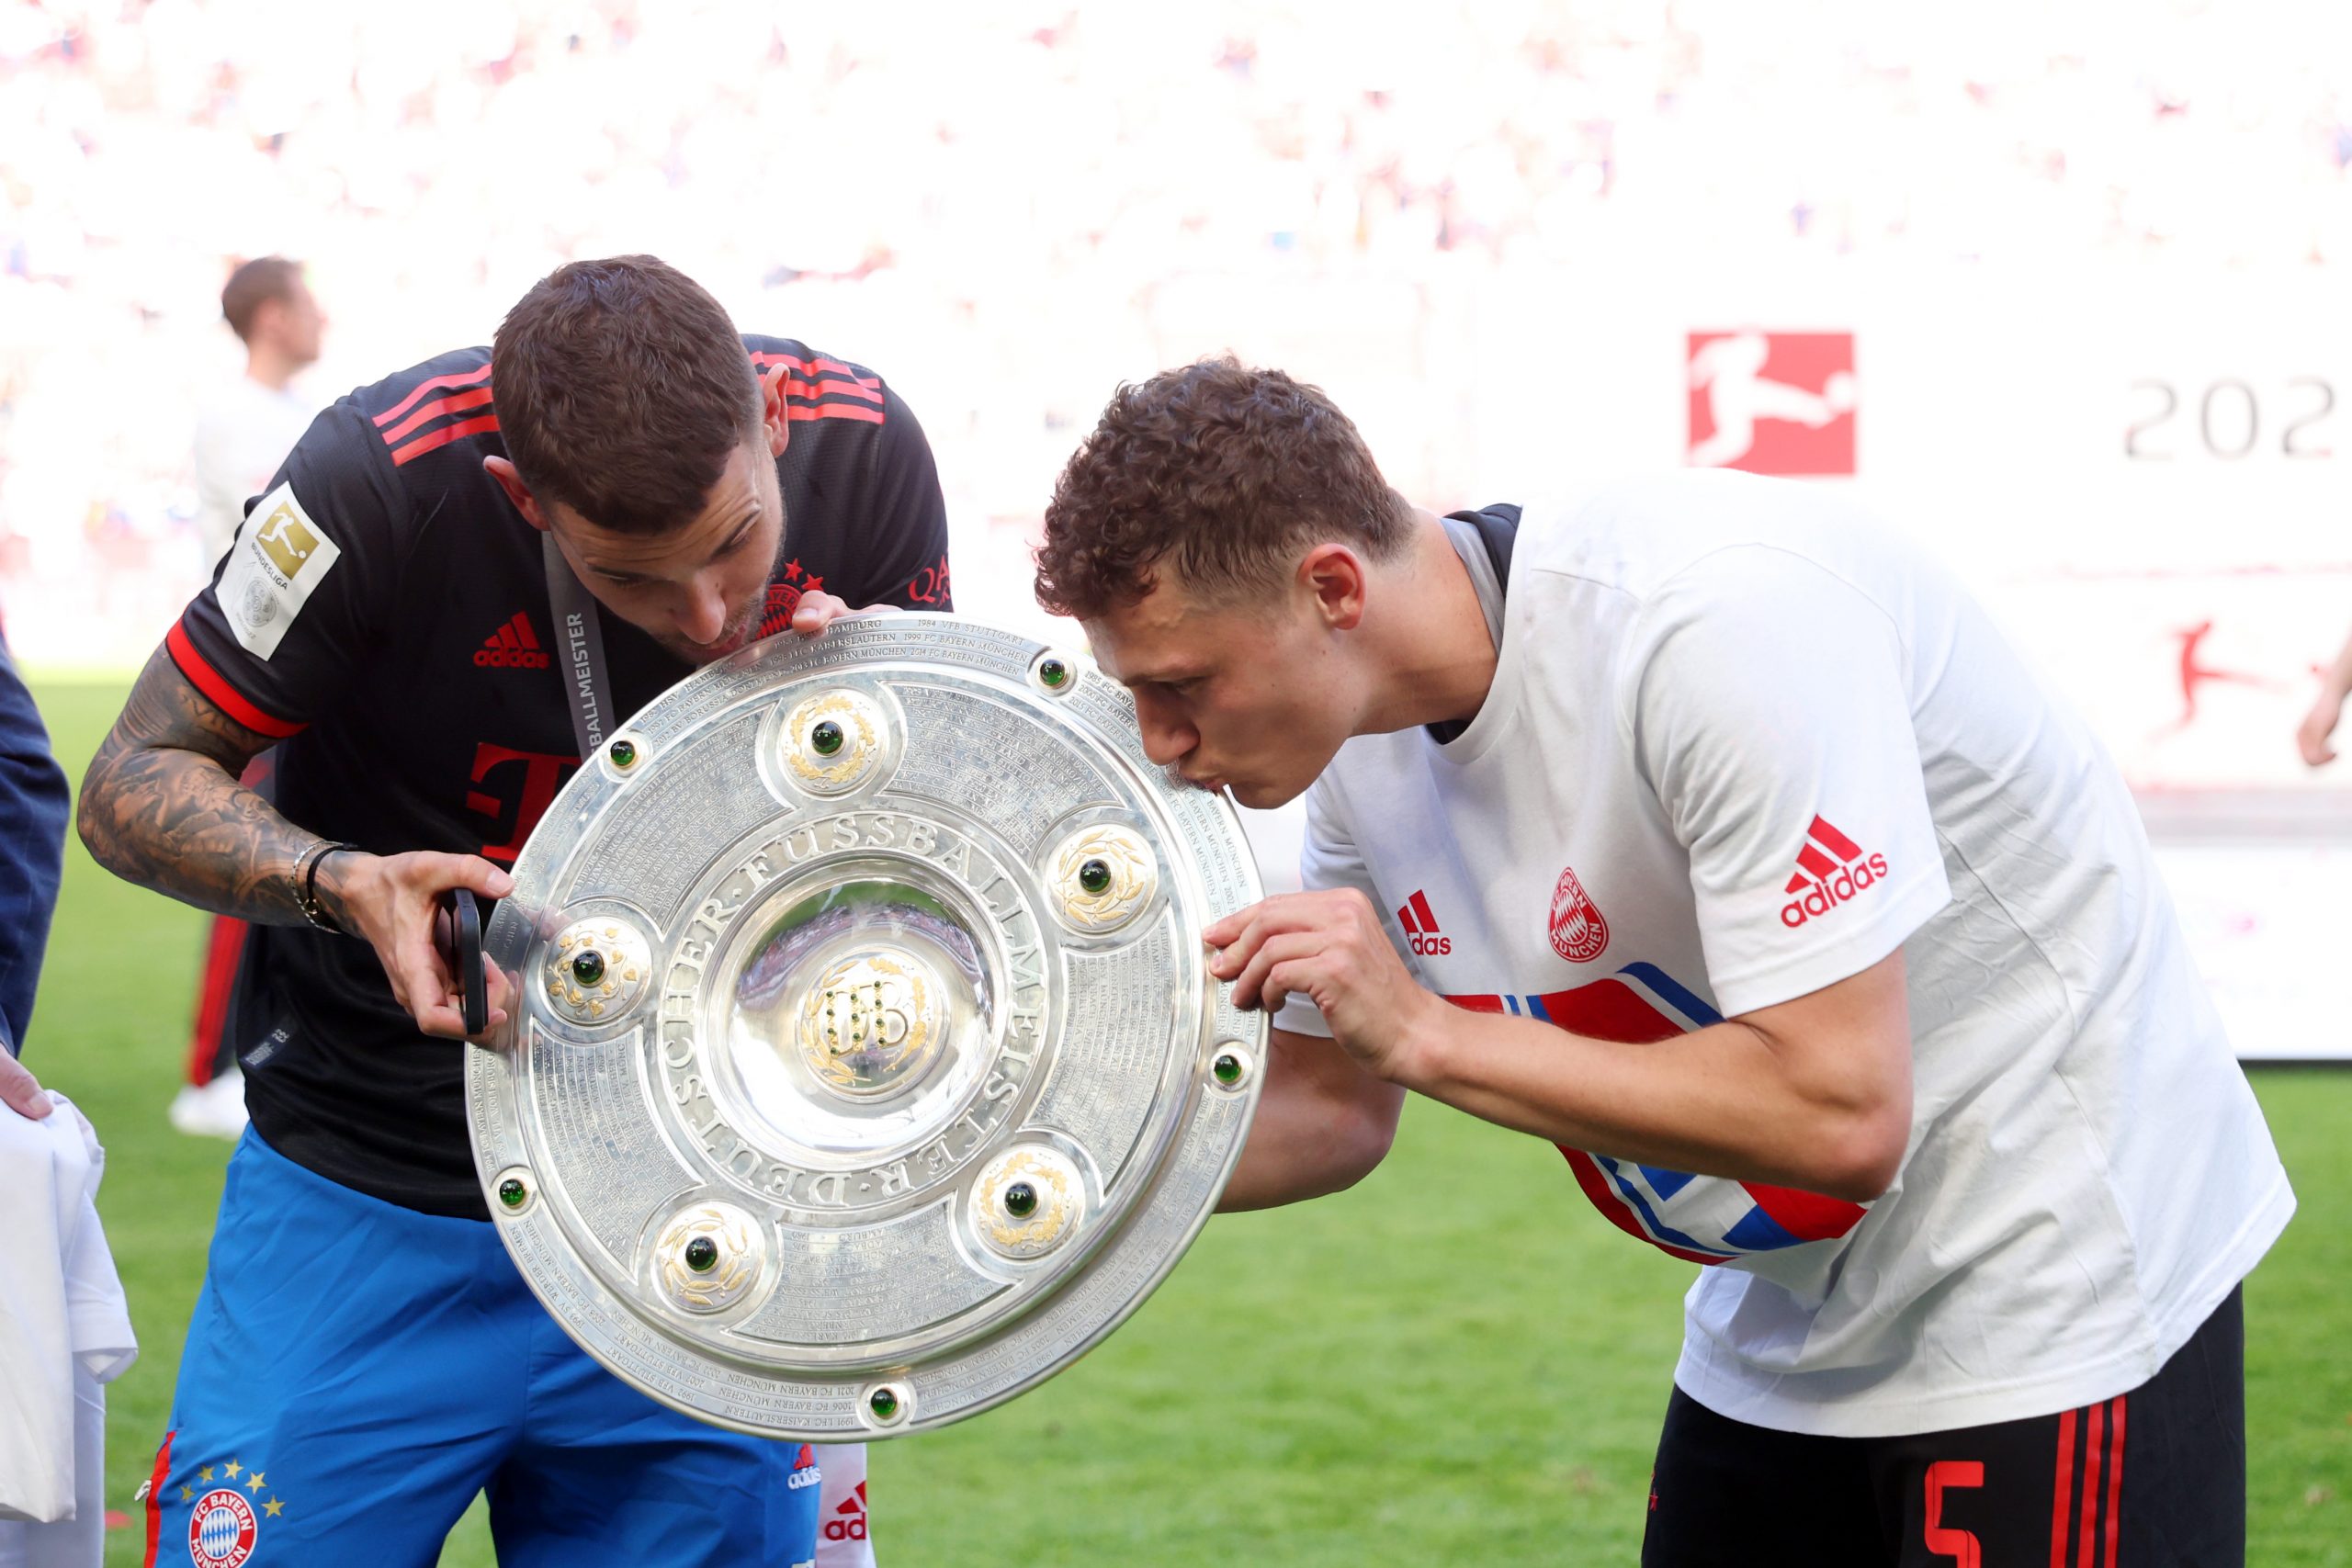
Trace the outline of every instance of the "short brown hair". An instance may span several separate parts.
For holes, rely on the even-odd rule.
[[[271,300],[290,301],[301,280],[301,264],[273,254],[243,263],[232,271],[220,295],[222,314],[239,339],[249,343],[256,314],[263,304]]]
[[[1276,370],[1244,367],[1229,355],[1204,360],[1117,389],[1096,428],[1065,467],[1047,509],[1034,586],[1039,601],[1049,612],[1088,618],[1151,592],[1163,562],[1188,590],[1213,603],[1251,597],[1276,587],[1303,547],[1333,539],[1356,546],[1374,559],[1395,555],[1409,535],[1411,510],[1383,478],[1355,427],[1320,390]]]
[[[747,349],[718,301],[694,281],[652,256],[636,255],[568,263],[539,281],[510,310],[493,339],[492,379],[501,434],[521,480],[540,500],[561,502],[600,527],[625,533],[661,534],[698,513],[734,449],[763,426],[763,400]]]

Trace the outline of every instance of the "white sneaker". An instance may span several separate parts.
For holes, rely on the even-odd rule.
[[[233,1066],[204,1086],[183,1085],[169,1107],[169,1121],[175,1129],[187,1134],[214,1136],[234,1141],[241,1136],[248,1122],[242,1073]]]

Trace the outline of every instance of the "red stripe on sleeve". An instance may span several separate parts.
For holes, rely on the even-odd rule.
[[[391,456],[394,466],[400,466],[453,441],[466,436],[499,429],[499,422],[495,412],[444,427],[393,449]]]
[[[1806,843],[1801,849],[1797,857],[1799,864],[1816,881],[1826,880],[1838,871],[1837,863],[1812,843]]]
[[[859,382],[836,379],[809,380],[787,377],[784,384],[786,393],[812,399],[830,393],[852,396],[878,406],[886,401],[882,395]]]
[[[251,731],[276,739],[286,739],[307,728],[307,723],[284,720],[264,711],[244,697],[204,659],[187,634],[183,623],[175,622],[167,635],[165,647],[181,672],[227,716]]]
[[[858,405],[831,404],[808,405],[793,403],[787,405],[787,419],[794,422],[832,418],[847,419],[877,424],[887,422],[883,409]]]
[[[2053,1498],[2050,1568],[2065,1568],[2076,1422],[2076,1412],[2070,1409],[2062,1414],[2058,1430],[2053,1485]]]
[[[437,400],[424,405],[397,425],[384,431],[383,437],[388,446],[396,444],[435,418],[482,405],[492,400],[492,393],[490,388],[481,388]]]
[[[484,380],[490,376],[492,367],[487,362],[476,370],[432,378],[421,383],[397,405],[374,418],[374,423],[380,428],[398,420],[430,392],[447,387],[465,386]]]
[[[1422,890],[1417,890],[1408,900],[1421,922],[1421,930],[1426,933],[1438,933],[1439,924]]]
[[[1842,860],[1849,863],[1860,859],[1862,852],[1857,844],[1817,814],[1810,825],[1809,835],[1834,852]]]
[[[878,391],[881,384],[878,379],[858,376],[854,367],[841,361],[819,357],[808,362],[808,367],[818,372],[828,372],[850,377],[866,387]]]
[[[831,373],[847,378],[869,391],[879,393],[882,386],[878,378],[859,375],[854,367],[842,362],[820,357],[803,359],[788,354],[758,352],[752,355],[753,364],[765,367],[780,364],[808,376],[821,377]]]

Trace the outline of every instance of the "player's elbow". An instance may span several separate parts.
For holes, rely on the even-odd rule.
[[[1907,1094],[1863,1106],[1848,1108],[1831,1115],[1815,1146],[1817,1168],[1809,1185],[1822,1194],[1859,1203],[1872,1201],[1890,1189],[1899,1175],[1908,1145],[1911,1117]]]
[[[1331,1144],[1325,1159],[1326,1192],[1341,1191],[1358,1183],[1385,1159],[1392,1147],[1404,1091],[1393,1085],[1378,1084],[1379,1092],[1356,1096],[1335,1118],[1330,1131]]]
[[[1377,1083],[1378,1093],[1316,1097],[1311,1102],[1275,1103],[1271,1093],[1262,1104],[1241,1160],[1219,1201],[1219,1212],[1235,1213],[1289,1204],[1335,1193],[1354,1186],[1381,1163],[1392,1145],[1403,1090]]]
[[[85,773],[76,801],[74,822],[77,836],[96,863],[108,871],[119,871],[112,858],[113,837],[107,830],[113,784],[111,761],[107,749],[102,748]]]
[[[1294,1201],[1333,1194],[1357,1185],[1385,1159],[1392,1146],[1403,1090],[1380,1083],[1380,1094],[1368,1093],[1326,1099],[1309,1135],[1301,1141],[1311,1145],[1295,1151],[1293,1179],[1282,1201]]]

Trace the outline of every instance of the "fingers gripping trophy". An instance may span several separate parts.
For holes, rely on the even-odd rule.
[[[831,1442],[897,1436],[959,1420],[1033,1387],[1111,1332],[1166,1275],[1207,1217],[1241,1148],[1259,1089],[1267,1026],[1208,973],[1200,931],[1261,895],[1233,808],[1145,759],[1129,696],[1080,654],[944,615],[901,615],[842,621],[815,639],[759,642],[698,673],[640,711],[567,786],[527,844],[484,942],[517,998],[491,1045],[469,1053],[466,1090],[477,1167],[503,1239],[531,1290],[590,1355],[650,1395],[708,1422],[753,1433]]]

